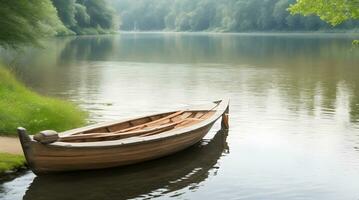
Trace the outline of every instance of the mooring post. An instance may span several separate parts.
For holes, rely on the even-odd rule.
[[[228,106],[225,111],[222,115],[221,128],[223,130],[229,129],[229,106]]]

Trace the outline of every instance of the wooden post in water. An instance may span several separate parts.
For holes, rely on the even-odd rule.
[[[222,115],[221,128],[222,130],[226,130],[229,129],[229,105],[226,109],[226,110]]]

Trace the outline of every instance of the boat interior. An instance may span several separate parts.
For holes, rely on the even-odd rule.
[[[58,141],[65,142],[71,142],[75,143],[82,142],[89,142],[104,141],[122,139],[132,137],[144,137],[153,135],[161,133],[170,130],[179,129],[193,125],[211,117],[215,112],[211,110],[200,110],[198,111],[179,111],[155,115],[145,117],[106,126],[98,127],[88,130],[61,137],[61,135]]]

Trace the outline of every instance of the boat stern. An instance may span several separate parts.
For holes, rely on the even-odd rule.
[[[224,130],[228,130],[229,128],[229,102],[230,102],[229,98],[224,98],[224,99],[212,102],[219,105],[217,110],[221,113],[221,119],[222,117],[221,124],[221,129]]]

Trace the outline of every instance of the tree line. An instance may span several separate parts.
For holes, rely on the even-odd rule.
[[[14,47],[25,44],[34,44],[38,43],[38,39],[43,37],[57,35],[86,34],[93,34],[108,33],[118,29],[118,16],[107,0],[10,0],[0,0],[0,46],[5,47]]]
[[[115,10],[110,7],[108,1],[102,0],[51,0],[57,11],[57,13],[63,24],[72,32],[78,34],[96,34],[107,33],[114,30],[117,30],[119,25],[118,15],[116,14]]]
[[[111,0],[115,7],[121,18],[121,30],[137,30],[141,31],[156,30],[183,31],[215,31],[232,32],[255,31],[307,31],[328,30],[333,29],[333,27],[320,19],[318,16],[311,15],[306,17],[299,15],[291,15],[287,9],[291,4],[295,4],[297,0],[135,0]],[[350,20],[334,28],[338,29],[352,29],[359,26],[358,20]]]
[[[359,12],[357,0],[237,0],[11,0],[0,0],[0,46],[4,47],[22,44],[37,44],[39,38],[56,35],[87,34],[99,34],[108,33],[119,30],[119,26],[123,30],[151,31],[156,30],[181,31],[208,31],[231,32],[258,31],[302,31],[331,30],[335,24],[335,29],[359,29]],[[292,13],[288,11],[289,6]]]

